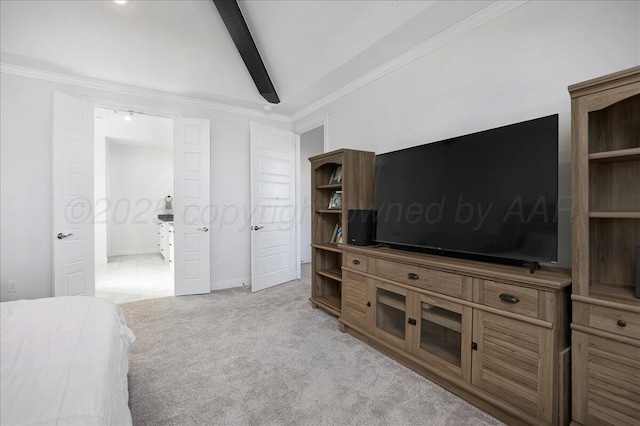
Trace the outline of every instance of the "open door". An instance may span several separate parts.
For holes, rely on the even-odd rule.
[[[54,92],[53,105],[52,176],[53,236],[53,292],[54,296],[95,295],[95,279],[93,217],[93,136],[93,106],[86,102],[58,92]]]
[[[176,118],[174,127],[175,183],[174,211],[175,295],[201,294],[210,292],[210,233],[208,227],[210,223],[210,126],[209,119]]]
[[[296,208],[295,201],[296,139],[294,133],[251,122],[251,249],[252,253],[251,266],[251,284],[254,292],[296,279]]]

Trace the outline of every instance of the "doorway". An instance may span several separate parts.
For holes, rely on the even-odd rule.
[[[173,208],[174,186],[174,119],[135,112],[94,107],[94,130],[95,256],[95,274],[96,296],[106,298],[116,303],[122,303],[174,295],[174,235]]]
[[[95,195],[95,106],[105,107],[109,110],[115,110],[112,102],[86,98],[80,99],[54,90],[53,97],[52,130],[52,184],[53,204],[52,221],[55,231],[53,243],[53,273],[52,292],[55,297],[83,295],[95,296],[95,281],[96,247],[95,243],[96,213],[101,214]],[[174,295],[206,294],[211,290],[210,271],[211,235],[208,228],[211,224],[210,207],[211,123],[209,119],[183,117],[180,111],[147,110],[145,106],[137,109],[155,116],[168,117],[173,123],[174,218]],[[106,198],[106,176],[101,209],[108,211],[111,202]],[[100,151],[105,159],[103,168],[106,174],[106,137]],[[98,260],[108,261],[107,256],[103,254]],[[126,111],[133,121],[132,111]]]

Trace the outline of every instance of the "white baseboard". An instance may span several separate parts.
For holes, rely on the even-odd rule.
[[[212,291],[245,286],[250,286],[251,282],[250,277],[243,277],[245,278],[240,278],[229,280],[222,280],[211,282],[211,287],[210,287]]]
[[[135,255],[160,253],[157,248],[142,249],[128,250],[124,250],[116,251],[109,253],[108,257],[116,256]]]
[[[108,257],[103,257],[99,258],[96,258],[95,260],[95,264],[98,265],[107,264],[108,262]]]

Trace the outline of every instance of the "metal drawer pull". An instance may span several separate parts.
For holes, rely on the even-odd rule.
[[[514,304],[519,303],[519,298],[515,296],[507,294],[500,294],[499,297],[501,300],[505,302]]]
[[[355,259],[351,262],[355,265],[359,265],[361,262],[359,260]]]
[[[410,279],[414,280],[418,280],[419,278],[420,277],[416,274],[414,273],[410,273],[406,276]]]
[[[626,321],[622,320],[618,320],[617,323],[618,326],[622,327],[626,327]]]

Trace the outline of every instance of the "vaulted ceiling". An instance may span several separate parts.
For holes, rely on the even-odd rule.
[[[266,103],[257,90],[212,1],[130,1],[121,6],[112,1],[4,1],[0,2],[0,45],[2,62],[187,96],[261,110]],[[311,0],[293,1],[241,0],[240,7],[281,101],[272,111],[290,115],[325,97],[494,3],[490,1],[416,1],[382,0],[329,1]]]

